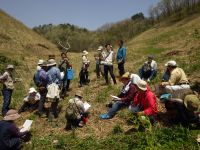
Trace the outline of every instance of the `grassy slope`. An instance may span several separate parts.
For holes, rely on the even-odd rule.
[[[157,128],[152,132],[147,134],[143,133],[132,133],[129,135],[119,134],[121,135],[113,135],[112,133],[113,129],[127,132],[133,127],[126,124],[127,116],[128,111],[124,110],[120,111],[113,120],[100,120],[98,115],[107,111],[105,105],[109,100],[109,95],[113,93],[118,93],[121,85],[121,83],[116,86],[103,86],[104,80],[95,80],[94,66],[93,53],[90,53],[89,57],[92,61],[90,70],[91,84],[83,88],[82,89],[85,95],[85,99],[92,104],[91,113],[91,117],[87,125],[83,128],[70,132],[64,132],[63,128],[65,127],[64,112],[67,102],[66,100],[73,96],[74,92],[78,88],[77,77],[72,84],[73,88],[68,98],[60,103],[63,108],[58,120],[50,124],[44,120],[40,120],[31,114],[29,117],[35,119],[36,123],[33,127],[34,135],[35,135],[33,139],[34,144],[27,145],[27,147],[46,149],[47,146],[50,149],[67,149],[65,148],[74,149],[133,149],[131,148],[142,149],[146,148],[153,149],[198,149],[195,141],[198,131],[188,131],[187,129],[180,127],[169,129],[161,128]],[[169,24],[165,23],[155,26],[155,28],[148,30],[127,43],[128,52],[127,53],[127,60],[126,67],[128,71],[137,73],[138,68],[145,61],[147,54],[152,53],[156,55],[156,59],[159,63],[159,70],[162,72],[164,63],[168,60],[173,59],[177,60],[180,66],[186,70],[186,73],[190,73],[190,71],[196,72],[200,71],[199,62],[200,55],[199,54],[200,49],[199,36],[194,29],[199,29],[200,17],[197,15],[174,24]],[[71,54],[70,58],[73,63],[77,75],[81,63],[80,60],[80,54]],[[172,55],[171,51],[176,51],[175,55]],[[115,70],[117,75],[117,67],[115,64]],[[44,130],[43,135],[39,132]],[[160,80],[157,77],[156,81]],[[190,68],[189,66],[185,64],[190,64]]]
[[[0,9],[0,18],[1,22],[0,29],[0,56],[4,61],[1,60],[1,69],[5,67],[8,63],[12,63],[17,64],[15,74],[16,77],[19,77],[23,79],[23,83],[17,83],[16,89],[14,94],[15,98],[16,101],[13,101],[12,106],[16,106],[20,101],[21,103],[21,98],[28,89],[32,84],[32,80],[33,74],[36,68],[36,65],[39,59],[44,58],[42,59],[47,59],[48,55],[51,54],[59,55],[59,51],[56,47],[56,46],[52,44],[44,38],[40,36],[24,25],[20,22],[16,20],[2,11]],[[1,72],[3,71],[2,69]]]
[[[147,134],[143,133],[132,133],[129,135],[122,134],[116,135],[112,135],[112,129],[120,126],[124,132],[128,131],[133,127],[126,124],[127,116],[127,110],[120,111],[113,120],[99,120],[99,114],[106,112],[105,104],[109,101],[109,95],[112,93],[118,93],[121,85],[113,86],[103,86],[104,81],[103,79],[98,81],[95,78],[94,67],[93,53],[90,53],[89,57],[92,61],[90,69],[91,85],[83,88],[85,99],[92,104],[91,113],[91,117],[87,125],[83,128],[79,129],[74,132],[64,132],[65,121],[64,116],[67,99],[73,96],[75,91],[78,87],[77,81],[79,80],[76,77],[72,83],[72,89],[68,98],[67,98],[59,103],[62,107],[60,115],[56,121],[49,123],[44,118],[40,119],[32,113],[24,113],[18,124],[22,124],[25,119],[29,118],[35,120],[32,129],[33,137],[31,143],[27,144],[24,149],[107,149],[130,149],[134,148],[143,149],[147,147],[151,149],[197,149],[197,144],[195,143],[196,131],[192,134],[186,129],[180,127],[173,129],[160,129],[158,128],[153,132]],[[199,55],[194,55],[200,52],[199,37],[194,30],[199,29],[200,23],[200,17],[194,16],[172,25],[164,23],[156,26],[152,29],[145,32],[130,41],[127,45],[128,50],[126,67],[128,71],[137,73],[137,71],[145,59],[147,54],[152,53],[156,54],[156,59],[159,63],[159,70],[163,69],[163,65],[167,60],[176,58],[182,68],[183,67],[189,74],[190,68],[196,68],[200,69],[199,64]],[[23,26],[15,20],[10,20],[10,17],[0,12],[0,19],[8,23],[2,28],[0,26],[0,40],[2,40],[0,47],[0,53],[2,53],[8,57],[16,59],[20,63],[18,73],[22,73],[21,77],[26,80],[28,86],[32,77],[33,71],[35,68],[35,63],[38,58],[46,58],[48,54],[53,53],[58,54],[56,47]],[[77,76],[81,64],[80,59],[80,54],[72,54],[69,56],[73,65]],[[11,105],[18,108],[25,92],[18,89],[14,92],[19,94],[15,95]],[[178,50],[178,55],[169,56],[168,53],[172,50]],[[22,72],[22,69],[30,71],[30,73]],[[196,67],[186,67],[189,64]],[[193,58],[189,63],[188,59],[192,57]],[[30,78],[26,77],[30,74]],[[43,48],[44,46],[50,49]],[[116,70],[117,72],[117,66],[115,65]],[[15,27],[18,27],[17,31]]]

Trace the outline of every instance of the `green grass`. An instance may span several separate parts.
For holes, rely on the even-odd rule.
[[[54,150],[58,149],[83,150],[87,149],[90,150],[104,149],[119,150],[123,149],[124,150],[129,150],[133,149],[140,150],[144,149],[147,150],[161,150],[159,149],[168,150],[198,150],[199,147],[195,139],[198,132],[194,130],[192,131],[189,130],[180,126],[177,126],[173,128],[156,128],[151,132],[131,132],[128,134],[121,134],[123,131],[120,125],[116,125],[113,130],[116,134],[109,134],[106,138],[102,139],[98,139],[92,136],[87,137],[83,139],[81,138],[74,138],[69,135],[60,135],[48,136],[37,139],[35,136],[31,144],[25,145],[24,149],[38,149],[42,150],[45,149]]]

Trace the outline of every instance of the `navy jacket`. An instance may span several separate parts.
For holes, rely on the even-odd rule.
[[[21,142],[20,138],[26,134],[26,132],[21,133],[14,123],[15,122],[10,121],[6,121],[2,120],[1,122],[0,120],[0,150],[16,150],[20,148]]]

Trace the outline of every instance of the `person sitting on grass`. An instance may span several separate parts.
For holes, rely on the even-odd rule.
[[[83,95],[82,91],[77,91],[74,98],[70,99],[68,103],[68,108],[67,106],[65,117],[67,121],[65,129],[67,130],[71,130],[74,127],[82,127],[86,124],[88,117],[88,112],[86,108],[85,109],[83,99]]]
[[[19,113],[23,112],[27,110],[36,110],[38,108],[41,95],[40,97],[40,94],[34,89],[36,88],[32,87],[29,89],[28,95],[24,98],[24,103],[21,107],[19,111]]]
[[[155,60],[154,59],[153,61],[154,57],[153,55],[149,55],[148,57],[148,61],[145,62],[141,69],[139,69],[139,74],[142,80],[147,80],[149,82],[155,78],[157,73],[157,64]]]
[[[27,142],[29,141],[31,137],[31,133],[28,131],[20,132],[20,129],[16,126],[17,125],[13,122],[20,117],[16,110],[10,109],[12,110],[7,111],[6,115],[4,116],[3,120],[0,121],[0,149],[3,150],[18,150],[22,148],[22,142]]]
[[[122,74],[121,80],[120,78],[121,82],[125,85],[122,88],[121,92],[118,96],[118,97],[119,98],[113,99],[117,101],[111,106],[110,107],[109,112],[105,114],[101,114],[100,117],[102,119],[109,119],[114,117],[117,111],[121,109],[122,107],[126,107],[130,105],[130,103],[135,96],[137,91],[136,92],[136,88],[135,86],[130,79],[130,74],[131,73],[127,72],[123,75]]]
[[[137,93],[133,100],[133,101],[130,107],[128,108],[130,109],[132,113],[137,114],[139,116],[148,116],[151,122],[154,122],[156,119],[157,113],[156,96],[154,94],[147,85],[147,83],[145,81],[141,80],[136,83],[137,86],[136,87],[138,92]]]

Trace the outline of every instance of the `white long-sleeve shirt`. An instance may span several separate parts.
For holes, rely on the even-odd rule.
[[[114,57],[114,52],[113,51],[109,51],[109,53],[105,59],[105,64],[103,65],[113,65]]]

